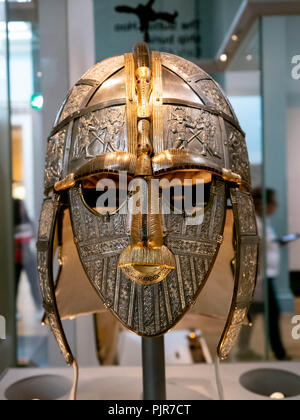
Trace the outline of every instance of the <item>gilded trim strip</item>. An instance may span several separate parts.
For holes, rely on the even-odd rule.
[[[82,109],[81,111],[77,111],[68,117],[53,128],[51,132],[49,137],[51,137],[55,134],[62,129],[73,120],[77,119],[91,112],[102,110],[111,107],[118,106],[126,104],[126,100],[121,98],[121,99],[104,102],[100,104],[93,105]],[[213,114],[222,118],[233,126],[245,136],[245,132],[241,128],[237,122],[236,122],[230,117],[222,112],[205,105],[197,104],[193,102],[178,100],[175,98],[163,98],[163,105],[177,105],[189,107],[209,112]]]
[[[152,57],[151,55],[152,63],[153,92],[152,96],[153,114],[152,113],[153,123],[153,143],[154,153],[158,154],[164,151],[163,126],[163,94],[162,71],[162,67],[161,54],[158,52],[152,52]]]
[[[125,62],[125,67],[126,89],[126,112],[127,132],[128,152],[133,154],[137,154],[137,137],[138,133],[137,126],[137,97],[136,93],[135,72],[135,63],[133,54],[124,54]]]

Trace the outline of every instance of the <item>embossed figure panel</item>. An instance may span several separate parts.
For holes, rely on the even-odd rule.
[[[99,63],[95,65],[90,69],[82,76],[82,80],[95,80],[99,82],[99,83],[103,83],[106,79],[119,69],[123,67],[124,65],[124,56],[122,55],[123,56],[118,56],[106,59]]]
[[[205,71],[201,69],[196,65],[185,59],[168,53],[162,53],[162,64],[171,70],[178,74],[185,79],[188,78],[190,79],[195,77],[199,79],[209,79],[211,78]]]
[[[259,255],[259,245],[257,240],[252,241],[250,240],[244,242],[242,246],[240,258],[240,262],[241,266],[239,283],[238,298],[238,302],[244,302],[249,300],[252,301],[253,293],[255,288],[257,272],[257,263]]]
[[[228,123],[226,123],[227,141],[226,139],[225,145],[227,148],[230,161],[231,170],[241,175],[244,180],[250,185],[251,181],[249,159],[247,147],[245,137],[241,132]]]
[[[59,119],[59,122],[61,122],[65,119],[70,116],[79,109],[81,108],[84,103],[86,98],[90,91],[91,91],[92,87],[87,85],[82,85],[74,87],[74,88],[68,97]]]
[[[240,217],[240,222],[241,226],[240,227],[242,235],[257,235],[257,226],[256,217],[253,200],[250,194],[241,192],[238,197],[237,204]]]
[[[54,210],[53,205],[53,201],[51,200],[45,200],[42,209],[40,218],[39,229],[39,240],[45,241],[49,241],[52,227],[53,219],[53,212]]]
[[[224,159],[224,154],[222,144],[220,124],[217,116],[211,114],[203,110],[193,109],[182,106],[173,106],[164,106],[164,133],[165,149],[169,149],[173,148],[190,150],[209,159],[217,160],[222,166]]]
[[[76,165],[78,161],[88,160],[105,153],[121,151],[127,151],[127,141],[125,119],[125,106],[119,106],[117,107],[110,107],[102,110],[91,112],[81,117],[76,121],[73,132],[73,137],[70,160],[71,165]]]
[[[213,80],[202,80],[197,82],[197,90],[199,94],[203,99],[205,104],[210,106],[232,117],[232,115],[228,101],[225,97],[220,89],[216,85]]]
[[[46,153],[45,174],[45,187],[48,188],[50,187],[59,180],[62,174],[63,168],[63,164],[65,145],[66,138],[67,128],[65,128],[60,131],[48,139],[47,149]]]

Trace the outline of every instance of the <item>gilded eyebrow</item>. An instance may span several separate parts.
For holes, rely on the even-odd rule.
[[[60,191],[66,190],[73,187],[76,183],[76,182],[86,180],[97,181],[97,177],[105,173],[117,174],[121,172],[126,172],[130,176],[134,175],[136,165],[137,157],[133,154],[126,152],[119,152],[107,153],[100,155],[81,166],[75,173],[70,173],[62,180],[56,183],[54,188],[57,192]]]
[[[152,157],[153,171],[156,175],[157,174],[171,170],[180,169],[199,169],[208,171],[217,175],[222,175],[222,166],[211,162],[209,167],[206,159],[199,154],[190,151],[185,149],[170,149]]]

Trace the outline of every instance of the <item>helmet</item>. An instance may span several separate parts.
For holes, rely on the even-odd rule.
[[[77,82],[62,105],[48,140],[45,174],[45,198],[41,214],[38,247],[38,263],[42,291],[47,318],[67,362],[71,364],[74,360],[62,329],[61,317],[69,316],[108,309],[130,330],[145,337],[154,337],[169,332],[196,302],[212,272],[221,246],[224,241],[224,226],[230,212],[234,217],[234,241],[235,257],[232,265],[235,279],[233,296],[226,326],[218,348],[220,358],[226,358],[237,339],[252,300],[256,281],[259,243],[254,207],[250,191],[250,168],[244,133],[229,102],[216,82],[195,64],[170,54],[149,51],[147,44],[136,44],[133,53],[108,59],[94,66]],[[52,268],[57,244],[60,250],[61,277],[54,286]],[[190,195],[193,206],[184,208],[185,197]],[[178,180],[186,183],[185,189],[178,188]],[[139,211],[133,211],[138,200]],[[203,193],[197,196],[197,186]]]

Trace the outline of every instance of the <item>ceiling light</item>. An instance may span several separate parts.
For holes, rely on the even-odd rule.
[[[251,61],[253,60],[253,56],[250,54],[249,53],[246,57],[246,60],[250,62]]]
[[[223,53],[220,57],[220,61],[223,62],[227,62],[228,58],[228,55],[224,53],[224,55]]]
[[[233,34],[231,38],[233,40],[231,41],[237,42],[239,39],[238,35],[234,34]]]

